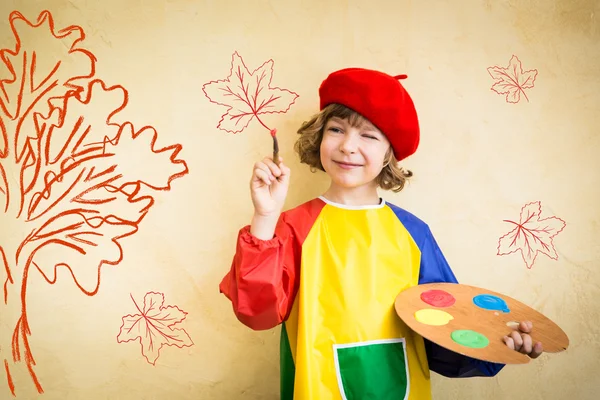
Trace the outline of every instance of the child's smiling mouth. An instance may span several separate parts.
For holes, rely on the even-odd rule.
[[[352,169],[360,167],[363,165],[359,164],[352,163],[346,162],[333,160],[333,162],[341,168],[346,169]]]

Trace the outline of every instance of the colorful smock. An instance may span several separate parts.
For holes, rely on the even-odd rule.
[[[251,236],[248,225],[240,231],[231,269],[221,282],[220,289],[232,302],[235,314],[242,323],[255,330],[270,329],[283,322],[281,334],[281,399],[310,400],[349,399],[431,399],[429,369],[450,377],[493,376],[501,369],[502,365],[478,361],[447,350],[426,340],[408,328],[395,313],[394,301],[400,291],[418,284],[434,282],[457,282],[427,225],[412,214],[382,200],[379,205],[354,207],[337,204],[320,197],[282,214],[273,239],[264,241]]]

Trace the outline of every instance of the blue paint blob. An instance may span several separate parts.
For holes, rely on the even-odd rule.
[[[479,295],[474,297],[473,300],[474,304],[481,308],[489,310],[497,310],[506,313],[511,312],[504,300],[497,296],[484,294],[485,295]]]

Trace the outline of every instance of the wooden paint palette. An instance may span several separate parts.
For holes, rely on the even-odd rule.
[[[461,284],[445,283],[434,283],[415,286],[401,292],[396,298],[395,307],[397,314],[409,327],[422,336],[437,344],[460,354],[481,360],[506,364],[524,364],[530,361],[529,356],[508,348],[502,338],[516,328],[519,322],[530,321],[534,324],[531,335],[534,344],[541,341],[545,352],[553,353],[563,351],[568,347],[569,339],[561,328],[545,316],[521,302],[504,295],[489,290]]]

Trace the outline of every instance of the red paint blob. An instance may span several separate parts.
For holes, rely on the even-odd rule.
[[[441,290],[427,290],[429,291],[422,292],[420,296],[422,301],[432,306],[437,307],[449,307],[453,305],[456,301],[454,297],[449,293],[445,291]]]

